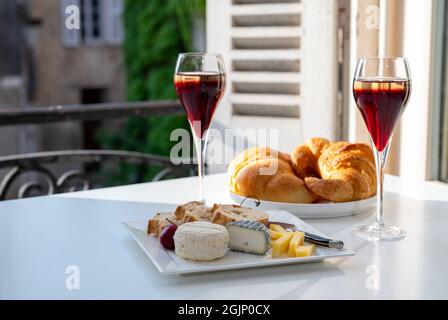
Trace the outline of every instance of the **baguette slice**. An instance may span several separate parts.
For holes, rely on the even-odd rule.
[[[185,223],[189,222],[204,221],[211,221],[211,213],[207,210],[203,204],[197,201],[193,201],[185,204],[181,205],[176,208],[175,213],[176,220],[181,221]]]
[[[170,224],[170,223],[167,219],[167,218],[174,221],[176,220],[175,215],[171,212],[166,212],[162,213],[158,213],[153,217],[149,220],[148,224],[147,233],[156,235],[158,237],[162,231],[166,226]]]
[[[212,222],[217,224],[224,225],[236,221],[254,221],[259,222],[265,225],[267,224],[269,217],[267,214],[259,210],[248,208],[242,207],[238,205],[225,205],[215,204],[212,209],[211,213],[212,217]]]

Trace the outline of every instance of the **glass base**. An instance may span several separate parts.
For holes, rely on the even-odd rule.
[[[375,224],[368,226],[364,226],[357,228],[353,230],[353,234],[361,238],[365,239],[369,241],[386,241],[399,240],[403,239],[407,235],[405,231],[397,227],[392,226],[380,225],[375,223]]]

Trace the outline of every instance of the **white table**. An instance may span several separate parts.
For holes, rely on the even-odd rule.
[[[354,217],[320,220],[306,220],[312,225],[335,238],[341,239],[356,252],[356,256],[309,264],[184,276],[164,276],[160,274],[121,225],[122,221],[146,219],[160,209],[169,210],[179,203],[194,199],[196,194],[195,178],[182,179],[54,196],[0,203],[0,299],[28,298],[49,299],[107,299],[111,298],[140,299],[357,299],[405,299],[448,298],[448,187],[441,184],[404,181],[395,177],[386,177],[386,221],[403,227],[408,233],[406,239],[398,242],[368,243],[351,236],[353,226],[369,223],[375,218],[373,213]],[[206,178],[207,197],[210,201],[229,202],[224,175],[213,175]],[[66,268],[71,265],[79,267],[80,290],[66,289]]]

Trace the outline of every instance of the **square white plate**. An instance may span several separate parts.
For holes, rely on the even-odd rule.
[[[125,222],[123,224],[157,268],[163,274],[178,274],[199,273],[261,267],[312,262],[321,261],[327,258],[334,258],[354,255],[354,252],[346,248],[340,250],[317,246],[313,256],[300,258],[290,258],[286,257],[272,258],[269,252],[264,256],[229,251],[225,257],[209,262],[201,262],[185,260],[177,256],[173,251],[165,250],[160,244],[157,238],[146,233],[147,225],[147,220],[143,221]],[[294,224],[300,230],[326,237],[326,235],[318,231],[295,216],[285,211],[267,211],[270,216],[270,221],[276,221]]]

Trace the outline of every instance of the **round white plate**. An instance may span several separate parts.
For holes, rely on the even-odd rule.
[[[261,200],[260,202],[260,206],[257,207],[257,200],[250,198],[246,199],[243,204],[245,207],[257,208],[261,210],[285,210],[295,215],[300,218],[331,218],[355,215],[367,212],[376,207],[376,196],[368,199],[358,201],[339,203],[328,203],[306,204],[296,204],[280,202],[276,202]],[[230,196],[236,203],[240,204],[245,198],[241,196],[230,192]]]

